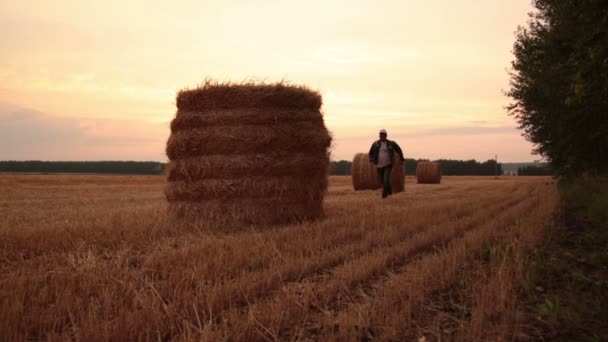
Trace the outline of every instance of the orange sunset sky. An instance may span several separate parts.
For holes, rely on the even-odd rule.
[[[501,92],[508,89],[511,52],[517,26],[526,24],[528,12],[532,10],[529,0],[277,1],[123,1],[28,1],[0,0],[0,160],[148,160],[165,161],[164,148],[169,132],[168,125],[175,112],[175,95],[179,89],[194,87],[205,78],[236,81],[253,79],[271,82],[285,79],[294,84],[304,84],[322,92],[326,124],[334,136],[333,160],[351,160],[355,152],[367,152],[379,129],[386,128],[390,138],[401,144],[408,158],[492,159],[496,153],[501,162],[526,162],[540,158],[531,154],[532,145],[524,140],[504,108],[511,101]]]

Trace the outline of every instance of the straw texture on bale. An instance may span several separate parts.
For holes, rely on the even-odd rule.
[[[327,186],[331,137],[325,126],[320,108],[322,102],[320,94],[304,87],[279,84],[229,83],[222,84],[207,82],[195,89],[180,91],[177,98],[178,111],[171,124],[171,135],[167,141],[166,152],[170,161],[167,167],[167,183],[165,194],[171,211],[179,216],[192,216],[206,220],[253,223],[285,223],[317,218],[322,214],[322,202]]]
[[[313,177],[284,176],[282,177],[243,177],[239,179],[204,179],[196,181],[180,181],[170,182],[167,187],[165,192],[166,196],[169,201],[189,200],[195,201],[204,200],[211,198],[218,199],[233,199],[244,198],[255,199],[260,198],[262,199],[274,196],[279,196],[283,199],[296,201],[302,198],[316,200],[320,194],[316,189],[307,186],[310,182],[314,181]]]
[[[171,123],[171,131],[175,132],[183,129],[202,128],[218,125],[266,125],[269,123],[285,124],[309,122],[310,123],[319,124],[323,122],[323,117],[320,111],[313,113],[307,109],[283,109],[279,110],[250,108],[247,108],[237,111],[226,109],[219,109],[207,112],[207,115],[203,116],[196,112],[181,112]]]
[[[325,154],[327,146],[331,143],[331,137],[327,134],[321,134],[318,130],[319,124],[305,123],[279,124],[269,123],[265,125],[219,125],[202,128],[183,129],[172,133],[167,143],[166,153],[170,160],[196,156],[216,154],[246,154],[271,153],[276,150],[285,153],[303,151],[314,154]]]
[[[327,172],[327,165],[323,162],[319,162],[318,156],[304,153],[260,153],[256,154],[211,155],[178,159],[171,162],[166,169],[167,181],[194,181],[198,179],[221,179],[226,178],[231,179],[245,177],[257,177],[264,176],[268,177],[291,176],[304,177],[308,176],[321,177]]]
[[[231,83],[215,83],[211,81],[206,81],[201,86],[192,90],[183,90],[178,93],[176,104],[178,109],[178,113],[192,111],[196,112],[214,109],[254,108],[261,109],[267,108],[278,109],[305,109],[315,113],[319,113],[322,103],[322,99],[320,94],[303,86],[295,86],[280,82],[275,84],[253,83],[254,82],[237,84]]]
[[[351,171],[352,179],[352,183],[355,190],[374,190],[379,189],[383,186],[380,184],[376,168],[374,165],[370,164],[368,154],[366,153],[357,153],[353,159]]]
[[[426,162],[418,161],[416,169],[417,182],[424,184],[439,184],[441,181],[442,173],[441,168],[439,163],[433,162]]]
[[[391,176],[391,182],[392,194],[405,191],[405,179],[404,164],[399,155],[395,152],[394,158]]]
[[[351,170],[353,186],[354,190],[374,190],[382,188],[382,185],[379,179],[377,168],[373,165],[369,163],[369,158],[367,153],[359,153],[354,156]],[[403,167],[403,163],[400,159],[399,155],[395,153],[391,176],[391,185],[393,193],[403,192],[405,185],[405,175]]]

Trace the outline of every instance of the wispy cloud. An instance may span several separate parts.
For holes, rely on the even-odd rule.
[[[107,159],[162,160],[164,140],[168,131],[165,124],[155,123],[109,120],[105,119],[95,120],[70,117],[59,117],[51,116],[36,110],[4,104],[0,104],[0,135],[2,139],[0,146],[0,160],[23,160],[34,159],[53,160],[81,159],[94,160]]]
[[[459,126],[455,127],[445,127],[416,131],[407,135],[414,137],[422,137],[429,136],[427,137],[438,136],[457,136],[478,135],[489,134],[516,133],[517,131],[516,127],[512,126]]]
[[[294,2],[273,0],[251,1],[184,1],[176,6],[153,2],[108,0],[87,7],[95,12],[95,16],[82,15],[83,5],[77,1],[58,0],[51,2],[19,1],[0,1],[0,20],[3,29],[2,54],[0,58],[0,102],[11,102],[23,106],[0,111],[0,159],[145,158],[164,159],[163,146],[169,132],[166,121],[175,113],[175,94],[177,90],[194,86],[205,77],[236,81],[250,77],[272,81],[284,79],[318,89],[323,95],[326,123],[335,135],[336,153],[346,157],[376,136],[378,128],[388,128],[392,135],[421,149],[421,156],[439,155],[449,157],[473,154],[471,146],[486,147],[509,135],[522,146],[516,151],[525,159],[530,149],[504,113],[505,98],[500,90],[509,84],[505,68],[512,59],[513,30],[525,21],[531,8],[529,0],[506,1],[502,0],[454,2],[440,0],[386,1],[380,5],[370,0],[351,0]]]

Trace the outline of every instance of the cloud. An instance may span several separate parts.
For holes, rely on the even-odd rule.
[[[85,131],[80,126],[78,122],[66,119],[49,117],[35,110],[16,107],[8,105],[0,105],[0,134],[3,138],[3,143],[0,147],[0,156],[2,156],[5,148],[14,148],[25,143],[50,143],[56,141],[74,142],[83,137]]]
[[[316,78],[336,77],[340,79],[355,75],[359,77],[363,75],[376,75],[387,72],[393,73],[397,70],[409,69],[417,60],[419,56],[419,51],[413,47],[399,45],[374,39],[363,39],[359,37],[354,39],[343,39],[322,41],[310,45],[310,48],[295,55],[288,56],[279,65],[291,74],[316,75]]]
[[[416,131],[407,135],[410,136],[416,137],[433,136],[461,136],[474,135],[497,134],[502,134],[517,133],[517,128],[510,126],[484,126],[457,126],[455,127],[446,127],[430,129],[426,130]]]
[[[118,159],[141,160],[163,160],[163,146],[168,131],[165,123],[155,123],[109,120],[93,120],[80,118],[51,116],[39,111],[12,105],[0,103],[0,135],[2,139],[0,146],[0,160],[27,160],[31,159],[50,160],[97,160]]]

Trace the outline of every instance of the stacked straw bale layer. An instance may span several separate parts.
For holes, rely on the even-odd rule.
[[[197,89],[181,91],[177,97],[177,113],[171,124],[171,135],[167,143],[166,151],[169,161],[165,193],[171,211],[180,216],[191,216],[218,221],[256,223],[285,223],[317,218],[322,214],[322,201],[326,191],[331,137],[325,126],[321,110],[321,95],[304,87],[289,86],[282,84],[213,84],[208,82]]]
[[[440,164],[433,162],[424,162],[418,161],[416,169],[417,182],[427,184],[439,184],[441,181],[442,173],[441,169]]]
[[[358,153],[354,156],[351,170],[353,186],[354,190],[374,190],[382,188],[378,175],[377,168],[373,165],[369,163],[369,158],[367,153]],[[391,175],[391,185],[393,193],[402,192],[404,191],[405,181],[405,174],[402,161],[396,153]]]

